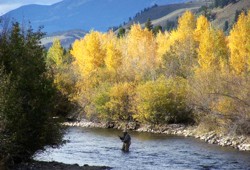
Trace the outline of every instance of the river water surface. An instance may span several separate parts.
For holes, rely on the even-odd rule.
[[[69,127],[64,137],[68,142],[59,148],[47,148],[45,152],[37,153],[34,157],[35,160],[46,161],[55,161],[70,164],[76,164],[82,165],[86,164],[93,165],[108,166],[114,169],[149,170],[162,170],[173,169],[177,170],[182,169],[200,169],[209,170],[211,169],[226,170],[230,169],[235,170],[250,170],[250,152],[241,152],[231,148],[225,148],[215,145],[208,144],[193,138],[189,138],[174,136],[168,136],[161,134],[131,132],[132,142],[129,153],[125,153],[121,151],[122,144],[117,135],[123,135],[121,131],[110,129],[93,129],[74,127]]]

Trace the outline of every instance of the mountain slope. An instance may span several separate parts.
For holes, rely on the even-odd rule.
[[[69,48],[72,43],[77,39],[80,39],[84,37],[87,32],[86,32],[82,30],[68,30],[70,31],[57,32],[47,35],[43,38],[41,40],[42,45],[43,45],[47,48],[51,47],[52,44],[55,39],[56,39],[60,40],[61,44],[64,48]]]
[[[202,1],[200,2],[191,2],[175,4],[163,5],[152,8],[149,10],[145,12],[143,12],[143,15],[139,15],[134,18],[133,21],[133,22],[137,23],[137,22],[141,23],[145,23],[148,19],[149,18],[152,20],[160,19],[160,18],[164,17],[169,14],[171,13],[175,13],[179,10],[183,9],[184,10],[188,10],[197,9],[204,5],[206,5],[206,2],[202,2]]]
[[[239,11],[246,10],[244,11],[250,10],[250,0],[238,0],[237,2],[233,4],[231,3],[227,5],[222,8],[214,8],[213,5],[214,0],[200,0],[200,1],[193,2],[195,1],[185,3],[166,5],[155,7],[148,10],[135,17],[131,22],[130,22],[123,27],[128,28],[131,24],[139,22],[143,27],[148,18],[150,18],[153,25],[155,26],[160,25],[164,28],[165,28],[168,21],[176,21],[178,17],[182,15],[186,10],[189,10],[193,12],[198,16],[202,13],[200,7],[204,6],[208,6],[207,10],[215,17],[211,20],[212,25],[216,28],[223,29],[226,21],[228,21],[229,25],[229,29],[235,22],[235,18],[237,11]],[[227,34],[228,32],[230,30],[227,30]]]
[[[143,26],[148,19],[151,19],[153,25],[155,26],[159,25],[165,28],[168,22],[171,21],[176,21],[178,17],[182,15],[186,10],[191,10],[189,11],[195,12],[203,6],[205,6],[211,3],[211,0],[198,0],[194,1],[190,1],[190,2],[174,4],[162,5],[154,7],[151,8],[145,11],[140,13],[140,14],[135,16],[130,22],[125,25],[124,24],[124,28],[127,28],[134,23],[139,23]]]
[[[241,0],[234,4],[230,4],[226,6],[223,8],[215,8],[211,11],[216,15],[216,19],[212,21],[212,24],[217,28],[223,29],[225,22],[228,21],[230,26],[232,26],[233,25],[235,21],[235,17],[236,11],[246,10],[250,10],[250,0]]]
[[[41,25],[45,27],[44,31],[48,32],[52,32],[68,30],[75,29],[82,29],[87,30],[94,29],[100,31],[107,31],[108,28],[112,26],[117,25],[125,21],[130,17],[135,15],[135,13],[147,7],[149,7],[156,3],[160,5],[184,2],[188,0],[122,0],[63,0],[63,1],[50,6],[40,5],[27,5],[12,11],[3,16],[13,18],[19,22],[26,21],[30,21],[33,27],[36,28]]]

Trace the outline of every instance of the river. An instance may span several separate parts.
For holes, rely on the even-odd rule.
[[[178,170],[185,169],[210,170],[214,169],[223,170],[221,169],[230,170],[250,170],[250,152],[242,152],[231,148],[221,147],[216,145],[208,144],[193,138],[189,138],[174,136],[167,136],[163,134],[141,133],[135,132],[131,132],[132,142],[129,153],[122,152],[121,149],[122,144],[117,135],[122,135],[122,132],[114,129],[94,129],[74,127],[71,127],[67,129],[64,139],[68,141],[67,143],[58,148],[52,148],[48,147],[45,151],[38,153],[34,156],[34,160],[47,161],[55,161],[69,164],[73,164],[77,163],[81,166],[85,164],[94,165],[108,166],[114,169],[149,170],[163,170],[170,169]]]

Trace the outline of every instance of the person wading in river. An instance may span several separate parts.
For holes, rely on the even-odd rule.
[[[128,130],[124,130],[123,132],[123,136],[121,137],[120,135],[119,137],[123,143],[122,149],[124,152],[128,152],[129,150],[129,148],[131,144],[131,138],[127,131]]]

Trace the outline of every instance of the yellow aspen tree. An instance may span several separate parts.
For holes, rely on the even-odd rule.
[[[170,35],[170,41],[171,45],[170,49],[164,57],[164,66],[166,70],[166,74],[171,76],[175,75],[185,77],[187,77],[191,75],[193,71],[192,68],[193,66],[196,62],[196,42],[194,38],[194,32],[196,25],[196,21],[194,16],[190,11],[186,11],[179,19],[178,21],[178,25],[177,29],[171,32]]]
[[[154,55],[154,52],[152,48],[148,48],[151,46],[155,47],[154,36],[152,32],[147,29],[142,29],[140,25],[138,24],[136,24],[132,26],[127,38],[128,38],[128,54],[133,58],[140,57],[138,58],[147,57],[141,55],[147,54],[147,56]]]
[[[80,74],[88,76],[91,73],[95,71],[99,68],[104,67],[105,63],[104,61],[105,55],[105,51],[102,46],[101,40],[102,34],[98,32],[92,30],[89,34],[85,35],[85,36],[82,40],[78,40],[73,44],[71,53],[75,59],[75,63],[79,66],[80,70]]]
[[[55,65],[57,67],[61,66],[63,62],[63,49],[62,47],[59,39],[55,39],[52,45],[49,49],[47,54],[46,63],[49,66]]]
[[[247,20],[247,24],[248,22],[247,26],[248,34],[250,30],[250,10],[248,11]],[[248,53],[247,63],[248,67],[248,74],[250,71],[250,57]],[[250,52],[250,39],[248,36],[248,40],[246,45],[247,47],[247,51]],[[249,37],[249,34],[248,35]]]
[[[119,39],[114,35],[113,35],[106,44],[105,46],[106,50],[105,64],[107,69],[111,74],[115,76],[116,81],[117,81],[119,72],[120,67],[121,69],[122,63],[122,53],[120,49]]]
[[[199,42],[201,39],[202,34],[208,29],[210,28],[210,24],[206,17],[202,15],[198,17],[196,25],[196,30],[195,28],[194,34],[195,40]]]
[[[54,83],[56,87],[62,94],[67,96],[69,99],[72,94],[74,90],[74,82],[72,74],[72,69],[70,61],[70,57],[68,53],[66,53],[61,45],[60,40],[56,39],[53,43],[53,44],[48,51],[46,60],[46,64],[49,70],[49,73],[52,78],[53,76]]]
[[[249,69],[249,61],[250,53],[249,49],[250,39],[250,18],[249,20],[250,15],[248,11],[248,15],[245,15],[243,11],[238,19],[238,21],[234,26],[230,33],[229,38],[229,46],[231,54],[230,59],[230,65],[232,69],[233,72],[239,75],[246,74]]]
[[[203,34],[202,38],[200,40],[200,44],[198,50],[198,56],[199,70],[206,71],[211,70],[213,65],[214,67],[216,62],[216,57],[214,51],[214,47],[215,37],[213,33],[214,33],[214,30],[210,29],[207,29]]]
[[[120,42],[116,35],[115,35],[113,31],[109,31],[108,33],[104,34],[103,33],[102,40],[102,44],[103,48],[105,51],[105,56],[104,60],[106,68],[111,72],[116,72],[119,67],[121,66],[122,60],[122,54],[120,48]]]
[[[165,31],[166,32],[159,32],[156,37],[157,49],[157,58],[161,64],[162,62],[162,58],[165,53],[166,55],[166,52],[170,50],[171,43],[170,42],[170,36],[169,32]]]
[[[219,56],[219,64],[220,68],[219,68],[222,73],[226,73],[227,75],[229,68],[229,50],[228,45],[227,38],[222,30],[218,30],[216,34],[215,50],[216,48],[217,50],[217,56]]]
[[[90,34],[85,37],[86,44],[85,49],[86,61],[87,69],[89,66],[90,70],[89,71],[95,70],[96,68],[103,67],[104,65],[104,60],[105,54],[104,56],[104,51],[101,44],[101,33],[92,31]]]
[[[187,11],[179,18],[178,22],[178,26],[176,31],[172,33],[175,38],[173,39],[177,39],[180,42],[186,41],[187,38],[192,37],[193,39],[193,34],[196,27],[196,22],[195,17],[192,12],[188,11]]]
[[[127,38],[126,43],[127,41],[127,61],[134,71],[136,75],[134,76],[142,77],[146,77],[154,79],[156,75],[155,76],[155,71],[159,63],[156,56],[156,44],[154,36],[152,32],[147,29],[142,29],[140,25],[136,24],[132,26]]]
[[[122,64],[120,68],[119,67],[120,74],[122,78],[122,81],[126,81],[131,82],[129,81],[134,81],[136,76],[135,75],[135,70],[133,65],[132,62],[134,59],[129,54],[130,49],[129,48],[128,34],[127,34],[123,36],[118,38],[119,49],[121,53],[122,59]],[[136,48],[135,46],[134,48]]]
[[[106,65],[108,70],[112,72],[117,72],[118,68],[121,66],[122,62],[122,58],[120,50],[116,47],[115,41],[111,41],[113,42],[108,43],[107,47],[105,62]]]
[[[104,50],[108,49],[107,48],[107,45],[110,44],[111,41],[116,41],[117,37],[117,35],[115,35],[115,34],[112,30],[108,32],[100,35],[102,36],[100,37],[101,39],[101,43]]]
[[[200,40],[200,44],[198,50],[198,60],[199,66],[198,70],[207,72],[210,71],[220,70],[224,68],[226,66],[228,53],[225,37],[222,31],[217,31],[212,28],[206,30],[205,31],[202,35]]]
[[[61,80],[61,78],[60,78],[62,73],[61,71],[63,67],[63,60],[64,54],[63,49],[62,47],[59,39],[55,39],[51,47],[49,49],[46,58],[46,64],[49,71],[50,76],[53,77],[54,81],[54,83],[58,86]]]
[[[105,56],[105,49],[103,48],[102,41],[103,36],[100,32],[92,31],[86,35],[83,39],[79,40],[77,40],[73,43],[71,53],[73,57],[75,60],[73,64],[75,66],[76,72],[78,77],[77,78],[76,86],[77,90],[76,96],[73,98],[79,102],[79,104],[84,106],[89,103],[90,97],[90,95],[91,97],[93,92],[93,88],[96,88],[102,81],[106,75],[105,73],[104,75],[105,64],[104,60]]]
[[[78,66],[77,67],[77,72],[79,72],[79,73],[82,77],[85,69],[85,62],[84,51],[85,43],[86,43],[84,39],[80,39],[82,40],[76,40],[72,45],[72,50],[70,52],[72,56],[73,56],[75,60],[74,65]]]

